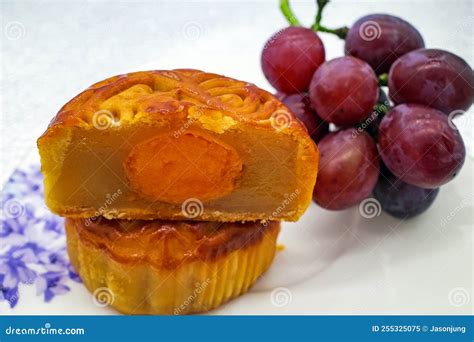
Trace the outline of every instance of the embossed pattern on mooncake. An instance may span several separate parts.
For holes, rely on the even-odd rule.
[[[139,72],[115,76],[95,84],[74,98],[62,108],[50,126],[61,125],[93,125],[94,114],[101,110],[111,112],[114,119],[123,124],[130,124],[140,122],[169,121],[179,120],[196,111],[204,114],[213,111],[219,111],[237,121],[254,121],[267,120],[279,109],[287,111],[285,107],[269,93],[252,84],[211,73],[202,72],[197,70],[180,69],[171,71],[161,71]],[[291,121],[292,125],[305,129],[296,119]]]

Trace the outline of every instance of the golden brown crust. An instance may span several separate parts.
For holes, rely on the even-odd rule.
[[[48,130],[55,126],[72,126],[89,127],[93,125],[94,114],[102,110],[106,110],[112,113],[114,117],[121,125],[142,122],[152,124],[156,122],[186,120],[188,114],[197,111],[201,113],[218,111],[238,122],[257,122],[270,119],[277,111],[283,111],[288,125],[295,129],[304,130],[306,129],[283,104],[271,94],[259,88],[252,84],[215,74],[189,69],[177,69],[170,71],[158,70],[137,72],[115,76],[94,84],[63,106],[50,124]]]
[[[107,162],[111,159],[106,150],[115,148],[106,144],[108,138],[128,134],[137,138],[128,157],[121,160],[125,175],[122,183],[130,187],[138,198],[154,201],[155,205],[136,206],[126,203],[101,210],[100,214],[108,218],[137,219],[163,219],[180,220],[185,219],[176,204],[186,198],[197,198],[206,204],[214,201],[198,220],[238,221],[257,220],[283,220],[296,221],[304,212],[311,201],[318,165],[318,151],[306,129],[284,105],[269,93],[251,84],[222,76],[195,70],[180,69],[171,71],[145,71],[116,76],[95,84],[74,98],[61,109],[46,131],[38,140],[38,144],[44,177],[46,203],[52,211],[62,216],[86,218],[97,215],[98,206],[95,201],[84,202],[72,200],[65,204],[62,195],[79,193],[75,177],[63,177],[68,168],[62,169],[66,162],[77,162],[72,155],[92,141],[101,146],[107,145],[99,154],[101,161]],[[294,173],[278,179],[292,184],[283,192],[296,197],[291,199],[291,205],[279,205],[286,200],[281,193],[273,213],[267,208],[259,211],[248,208],[233,212],[227,209],[235,190],[255,173],[259,157],[261,161],[274,159],[286,165],[286,169]],[[181,139],[188,147],[189,134],[199,134],[223,148],[219,156],[215,157],[219,149],[210,148],[216,163],[205,163],[205,167],[193,167],[197,171],[184,170],[189,157],[180,162],[170,157],[170,163],[163,163],[159,160],[151,162],[150,153],[154,146],[139,139],[141,132],[156,130],[157,134],[170,134],[173,138],[174,146],[187,153],[189,149],[178,146]],[[194,187],[184,186],[179,189],[173,189],[165,184],[174,184],[177,176],[181,185],[183,176]],[[258,138],[264,138],[255,161],[250,156]],[[169,178],[161,178],[159,184],[150,174],[161,173],[166,168]],[[209,186],[200,180],[205,176],[212,180],[217,186]],[[124,142],[123,147],[117,146],[118,152],[125,152],[129,145]],[[275,165],[279,173],[287,175],[279,165]],[[270,177],[278,172],[271,170],[264,175]],[[229,200],[223,207],[217,201],[224,201],[227,196]],[[102,118],[112,118],[112,125],[107,121],[101,122]],[[250,133],[253,139],[251,147],[249,141]],[[89,151],[94,152],[96,147],[90,146]],[[246,137],[243,141],[239,140],[239,136]],[[263,186],[255,191],[262,192]],[[237,156],[231,150],[239,151]],[[249,159],[253,169],[248,166]],[[110,170],[116,170],[116,164]],[[170,172],[169,165],[174,167]]]
[[[263,222],[232,223],[153,220],[149,221],[137,220],[132,221],[124,220],[110,220],[100,217],[96,219],[66,219],[65,224],[67,229],[72,229],[76,232],[82,242],[103,250],[118,262],[130,264],[147,263],[159,268],[174,269],[182,265],[183,261],[190,262],[198,260],[210,262],[223,257],[239,249],[245,248],[261,241],[266,233],[271,230],[279,230],[279,222]]]
[[[119,221],[108,221],[103,218],[86,226],[86,220],[66,219],[67,247],[71,262],[87,288],[102,306],[109,305],[126,314],[185,314],[203,312],[213,309],[246,292],[270,266],[275,255],[279,224],[274,222],[265,225],[257,223],[247,224],[222,224],[206,222],[201,223],[156,221],[152,222],[120,222],[126,225],[121,227]]]

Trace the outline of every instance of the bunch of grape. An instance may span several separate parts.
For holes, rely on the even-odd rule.
[[[373,14],[362,17],[350,28],[329,29],[321,24],[322,13],[329,0],[317,0],[317,13],[315,23],[311,28],[302,27],[290,8],[287,0],[281,0],[281,8],[290,25],[272,36],[263,49],[261,61],[263,71],[267,79],[278,91],[277,95],[306,126],[313,139],[318,143],[320,158],[318,178],[314,191],[314,200],[321,207],[332,210],[341,210],[355,205],[372,195],[378,200],[383,210],[397,218],[407,218],[415,216],[426,210],[436,198],[440,186],[452,180],[462,167],[466,154],[463,140],[452,120],[455,115],[464,113],[472,104],[474,96],[474,78],[472,69],[463,59],[447,51],[425,48],[423,38],[415,27],[402,19],[391,15]],[[316,32],[333,33],[345,40],[345,56],[326,61],[324,45]],[[388,85],[390,102],[382,89]]]

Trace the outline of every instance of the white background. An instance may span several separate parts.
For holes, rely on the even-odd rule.
[[[83,2],[69,1],[2,1],[1,72],[0,180],[2,185],[14,169],[35,154],[35,141],[62,105],[89,85],[112,75],[147,69],[197,68],[252,82],[271,91],[260,69],[260,55],[262,47],[271,34],[286,25],[275,1],[122,1],[118,2],[98,1]],[[464,137],[469,155],[460,176],[441,190],[438,200],[426,214],[403,223],[383,214],[373,219],[362,218],[357,208],[335,213],[321,210],[313,204],[300,222],[286,225],[280,239],[287,249],[279,254],[272,268],[250,293],[214,312],[224,314],[335,314],[344,313],[366,314],[375,313],[398,314],[472,314],[473,276],[473,154],[472,109],[459,124]],[[428,47],[444,48],[457,54],[473,65],[473,34],[474,14],[472,1],[445,1],[334,1],[326,8],[323,23],[327,26],[349,25],[364,14],[382,12],[398,15],[415,25],[421,32]],[[70,295],[59,297],[43,308],[40,299],[32,296],[29,302],[21,301],[17,309],[25,313],[114,313],[93,306],[85,289],[77,284]],[[311,25],[315,11],[313,1],[292,1],[293,8],[304,24]],[[333,36],[322,34],[328,59],[341,56],[344,43]],[[271,292],[276,287],[284,287],[288,298],[282,307],[275,305]]]

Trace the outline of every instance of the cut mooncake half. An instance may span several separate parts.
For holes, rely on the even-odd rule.
[[[109,305],[126,314],[185,314],[203,312],[213,309],[235,297],[245,293],[258,277],[270,267],[276,251],[276,242],[280,227],[280,222],[271,222],[225,223],[213,222],[141,220],[109,220],[102,218],[94,220],[69,218],[65,221],[68,251],[72,264],[99,305]]]
[[[282,103],[269,93],[251,84],[210,73],[193,70],[139,72],[113,77],[92,86],[74,98],[60,110],[38,142],[45,182],[46,203],[53,212],[63,216],[82,218],[102,215],[108,218],[139,219],[182,219],[232,221],[259,220],[298,220],[310,203],[318,166],[318,152],[306,129]],[[190,213],[187,209],[188,203],[195,209]]]

